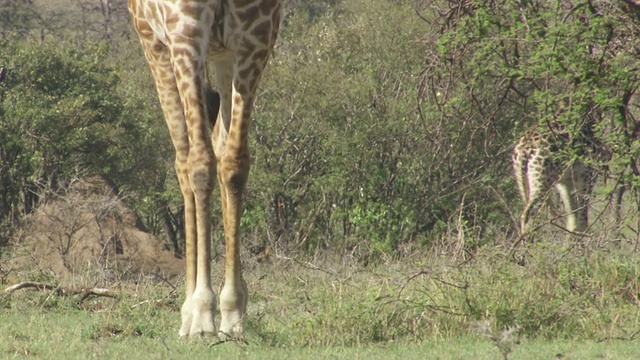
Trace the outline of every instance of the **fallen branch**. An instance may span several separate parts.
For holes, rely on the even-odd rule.
[[[6,293],[11,293],[17,290],[28,288],[34,288],[38,290],[48,290],[52,291],[57,295],[82,295],[81,301],[90,296],[117,298],[119,297],[117,293],[111,291],[105,288],[88,288],[84,287],[78,288],[63,287],[47,284],[35,282],[23,282],[21,283],[15,284],[8,287],[3,291]]]
[[[11,293],[17,290],[25,288],[36,288],[39,290],[55,290],[57,287],[52,286],[52,285],[34,282],[23,282],[21,283],[15,284],[8,287],[3,291],[6,293]]]

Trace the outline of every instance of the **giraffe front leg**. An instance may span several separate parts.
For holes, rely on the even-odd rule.
[[[187,248],[187,262],[190,267],[195,267],[195,271],[191,270],[190,274],[195,277],[195,284],[193,279],[188,279],[187,295],[182,308],[182,324],[180,332],[181,336],[197,337],[204,336],[212,336],[216,334],[215,317],[217,299],[211,285],[211,246],[210,229],[211,195],[215,174],[215,160],[210,142],[206,141],[198,143],[194,141],[190,147],[188,164],[189,184],[193,192],[194,212],[195,238]],[[188,117],[190,112],[186,111]]]
[[[181,314],[182,322],[179,334],[182,339],[197,337],[205,337],[215,335],[216,329],[215,325],[216,295],[211,289],[202,288],[197,290],[192,294],[187,296],[181,308]]]
[[[243,320],[246,313],[248,298],[248,287],[241,274],[232,282],[226,279],[220,294],[220,301],[221,321],[218,334],[221,339],[227,339],[242,338],[244,330],[243,327]]]
[[[189,329],[189,337],[205,337],[214,336],[216,333],[215,321],[216,303],[217,302],[215,293],[211,289],[203,288],[197,288],[190,300],[190,303],[185,302],[185,306],[189,306],[187,313],[183,313],[183,322],[185,319],[191,321]],[[187,318],[184,317],[186,314]],[[182,324],[186,326],[187,324]]]
[[[220,294],[220,301],[221,321],[219,331],[219,336],[224,339],[241,337],[243,332],[243,321],[246,311],[248,296],[248,289],[242,275],[239,240],[239,227],[242,208],[242,197],[249,170],[249,155],[236,157],[228,152],[222,160],[219,179],[221,191],[222,204],[225,233],[225,275],[224,284]]]
[[[196,158],[196,161],[190,160],[183,171],[178,171],[181,182],[181,188],[185,189],[185,227],[188,234],[186,240],[186,256],[187,266],[186,297],[181,309],[182,322],[179,334],[182,338],[190,337],[213,336],[216,332],[215,317],[217,298],[211,287],[210,269],[211,243],[209,218],[211,210],[211,196],[213,179],[215,175],[215,162],[212,149],[206,150],[198,149],[196,145],[192,145],[188,155],[190,159]],[[197,156],[193,153],[203,154],[208,152],[210,156]]]

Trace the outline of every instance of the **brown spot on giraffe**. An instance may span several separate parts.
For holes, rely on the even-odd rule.
[[[243,10],[243,11],[238,13],[241,18],[256,18],[259,14],[260,16],[260,8],[256,5]]]
[[[260,4],[267,2],[265,1],[257,2],[254,0],[236,0],[235,3],[235,5],[239,8],[243,8],[251,5],[252,7],[253,5],[257,6]]]
[[[279,1],[277,0],[265,0],[260,4],[261,14],[261,15],[265,16],[271,13],[274,7],[278,6]],[[277,21],[275,22],[279,21],[279,14],[277,14],[277,18],[273,18],[272,20]]]
[[[268,54],[267,55],[266,50],[259,50],[261,51],[255,51],[257,52],[253,53],[252,58],[254,61],[260,61],[265,58]]]
[[[260,42],[267,42],[269,41],[271,36],[272,36],[268,30],[272,27],[272,21],[270,20],[266,20],[254,26],[252,32],[251,32],[255,39],[259,41]]]

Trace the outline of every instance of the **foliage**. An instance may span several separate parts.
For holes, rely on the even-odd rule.
[[[274,245],[311,252],[328,248],[351,253],[366,259],[401,253],[414,246],[429,247],[458,238],[463,251],[473,251],[512,234],[515,228],[511,209],[517,195],[510,176],[509,151],[523,129],[557,120],[575,136],[588,116],[597,120],[593,129],[605,155],[585,159],[632,188],[638,182],[636,105],[638,10],[630,1],[569,1],[558,5],[548,1],[421,1],[416,14],[415,1],[367,0],[289,0],[275,54],[264,75],[256,105],[251,143],[253,161],[241,227],[252,248]],[[2,85],[3,149],[2,177],[12,180],[3,185],[3,207],[10,210],[12,221],[35,201],[27,198],[44,182],[64,184],[64,178],[80,174],[105,173],[124,194],[150,233],[166,235],[167,243],[180,253],[182,201],[173,170],[173,153],[150,76],[121,2],[84,0],[74,3],[64,15],[56,9],[67,0],[58,0],[40,7],[28,2],[7,6],[0,30],[5,41],[0,59],[10,72]],[[68,39],[105,39],[84,50]],[[564,148],[567,158],[587,157],[578,148]],[[219,201],[214,201],[213,219],[219,224]],[[21,38],[37,38],[40,26],[40,47]],[[82,19],[76,29],[69,28],[70,19]],[[216,225],[214,238],[220,238],[220,227]]]
[[[416,38],[422,26],[407,3],[394,4],[379,0],[374,7],[364,1],[338,3],[331,12],[310,18],[305,12],[296,12],[286,20],[276,55],[270,64],[261,85],[263,95],[258,101],[255,113],[255,165],[252,169],[251,187],[257,189],[271,189],[288,195],[298,217],[290,220],[292,229],[287,241],[307,249],[332,245],[342,246],[338,239],[361,239],[372,242],[380,251],[392,251],[400,243],[416,236],[423,210],[422,178],[419,170],[426,147],[420,140],[420,125],[416,110],[414,85],[420,62],[420,51],[416,51]]]
[[[156,189],[160,179],[166,178],[165,158],[168,148],[157,140],[164,139],[164,133],[156,135],[157,131],[165,129],[153,125],[157,120],[153,112],[147,114],[145,104],[147,97],[123,86],[116,70],[103,64],[109,48],[103,43],[65,43],[40,45],[29,42],[12,41],[3,43],[4,52],[0,57],[0,62],[9,69],[0,87],[0,180],[0,206],[4,221],[16,222],[23,214],[28,214],[39,201],[43,190],[54,191],[67,186],[71,179],[89,174],[101,174],[112,181],[115,188],[131,192],[143,190],[140,195],[148,195],[146,188]]]
[[[37,202],[38,189],[42,187],[57,188],[62,181],[69,179],[81,169],[96,172],[108,172],[119,155],[107,150],[116,144],[111,140],[117,136],[117,125],[121,112],[121,100],[116,92],[119,78],[101,63],[105,48],[85,43],[85,50],[70,46],[48,44],[41,46],[17,41],[3,43],[4,50],[0,60],[9,70],[0,86],[0,152],[1,156],[0,173],[1,182],[0,203],[4,221],[7,217],[17,219],[19,214],[29,212]]]
[[[14,40],[18,38],[36,40],[42,43],[46,40],[75,39],[83,41],[101,41],[120,42],[130,34],[129,16],[126,1],[110,0],[26,0],[22,1],[6,0],[0,0],[0,37],[4,40]],[[117,52],[119,48],[113,48]]]
[[[550,124],[557,122],[566,130],[573,141],[561,151],[566,159],[581,158],[615,179],[624,178],[633,183],[638,175],[636,162],[638,147],[637,105],[631,99],[639,85],[637,49],[640,33],[639,20],[630,5],[614,1],[565,1],[560,3],[541,0],[505,2],[435,1],[421,14],[433,32],[424,39],[431,45],[421,81],[422,108],[426,121],[433,125],[434,133],[445,152],[437,151],[449,168],[443,176],[447,184],[462,178],[460,186],[479,180],[481,189],[497,184],[507,200],[512,200],[514,192],[508,191],[502,179],[507,170],[508,150],[523,130],[535,126],[548,133],[559,127]],[[482,219],[490,219],[494,210],[489,199],[475,191],[471,199],[480,206]],[[584,130],[593,133],[598,150],[591,156],[580,147],[579,137]]]

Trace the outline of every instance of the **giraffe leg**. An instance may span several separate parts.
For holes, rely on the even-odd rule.
[[[537,209],[542,201],[543,196],[547,193],[549,187],[547,170],[544,166],[544,159],[537,152],[529,160],[527,164],[526,182],[529,186],[525,186],[528,190],[526,202],[521,217],[521,232],[524,233],[529,230],[529,225],[534,213]]]
[[[211,206],[211,197],[216,169],[215,157],[211,143],[204,96],[204,84],[199,84],[195,81],[188,81],[186,85],[181,86],[185,93],[182,97],[189,133],[190,146],[187,161],[188,179],[195,201],[196,235],[195,250],[191,253],[195,256],[195,260],[187,256],[187,261],[191,266],[196,265],[196,272],[195,286],[191,298],[185,301],[186,312],[191,311],[192,320],[188,336],[215,335],[215,323],[216,297],[211,285],[211,226],[210,222]],[[199,65],[187,66],[182,75],[184,78],[191,68],[198,68]],[[175,59],[174,64],[185,64],[188,60]],[[195,96],[199,101],[192,101]],[[203,76],[201,71],[199,76]]]
[[[618,188],[615,191],[615,196],[612,195],[610,200],[611,206],[614,210],[614,219],[616,231],[620,232],[622,225],[622,203],[626,189],[626,182],[623,181],[618,184]]]
[[[243,333],[242,319],[245,315],[248,297],[248,288],[242,276],[240,257],[239,227],[242,210],[243,194],[249,173],[250,163],[248,143],[247,138],[256,86],[268,57],[255,63],[253,53],[241,54],[235,58],[219,58],[214,64],[221,100],[221,120],[216,122],[213,138],[218,168],[218,178],[221,194],[225,236],[225,280],[220,295],[221,320],[219,332],[220,337],[239,336]],[[254,50],[269,54],[271,48]]]
[[[527,181],[527,163],[526,154],[522,148],[521,150],[520,145],[514,149],[513,160],[513,168],[517,185],[521,199],[524,203],[525,209],[528,202],[528,189],[526,181]],[[521,215],[520,222],[520,229],[522,235],[525,230],[524,218]]]
[[[174,82],[173,91],[160,93],[161,104],[167,102],[167,98],[173,99],[170,111],[174,113],[182,113],[183,118],[177,119],[166,117],[171,129],[172,125],[180,128],[180,142],[173,144],[183,152],[177,165],[181,186],[185,200],[186,227],[189,234],[186,241],[187,273],[186,299],[182,307],[182,325],[179,333],[181,337],[192,336],[215,335],[215,325],[216,297],[211,285],[211,247],[210,228],[211,196],[215,175],[215,158],[211,142],[209,120],[206,106],[208,85],[205,72],[205,49],[195,41],[181,34],[177,34],[178,40],[193,51],[172,51],[168,66],[165,62],[164,67],[172,66],[172,77],[164,73],[159,77],[161,82],[169,78]],[[168,43],[174,42],[174,35],[168,34]],[[180,106],[175,103],[178,97]],[[183,157],[186,149],[186,161]]]
[[[154,65],[150,67],[153,76],[163,112],[176,153],[175,166],[176,172],[184,202],[185,224],[186,278],[186,299],[181,309],[182,323],[179,333],[181,337],[189,335],[193,320],[192,299],[196,284],[196,248],[197,234],[195,197],[189,181],[188,165],[189,147],[189,140],[187,136],[187,125],[184,115],[181,99],[178,92],[176,80],[171,63],[168,49],[157,41],[152,40],[142,42],[145,55],[149,63]]]
[[[588,229],[588,221],[589,199],[593,190],[594,182],[594,174],[590,167],[581,162],[580,162],[573,165],[573,177],[575,185],[575,194],[577,206],[577,212],[576,231],[585,233]]]
[[[576,231],[577,225],[577,218],[576,213],[578,206],[577,202],[575,200],[575,194],[572,194],[573,192],[572,186],[564,182],[557,182],[556,187],[562,201],[566,218],[566,229],[570,231]]]
[[[580,219],[578,215],[580,211],[576,183],[575,172],[572,167],[564,171],[564,173],[557,183],[556,188],[562,201],[566,218],[566,229],[574,233],[578,228],[580,224]]]
[[[516,171],[516,181],[521,199],[524,201],[526,201],[528,197],[527,190],[525,186],[526,170],[526,165],[524,165],[523,166],[523,161],[518,161],[518,165],[514,165],[514,167]],[[524,161],[525,164],[527,162],[525,161]]]
[[[248,117],[243,116],[242,96],[236,92],[233,85],[234,65],[232,57],[219,57],[214,63],[214,71],[219,89],[221,106],[220,115],[214,126],[213,143],[218,165],[217,179],[220,187],[225,238],[225,267],[224,284],[220,294],[220,300],[221,322],[218,335],[223,338],[241,336],[243,331],[242,322],[245,314],[248,297],[248,290],[242,275],[240,256],[239,226],[242,209],[242,198],[249,171],[249,156],[247,144]]]
[[[525,205],[520,219],[521,223],[521,232],[522,234],[526,233],[529,229],[530,223],[533,216],[539,205],[539,197],[537,193],[533,193],[535,196],[530,196],[529,200]]]

